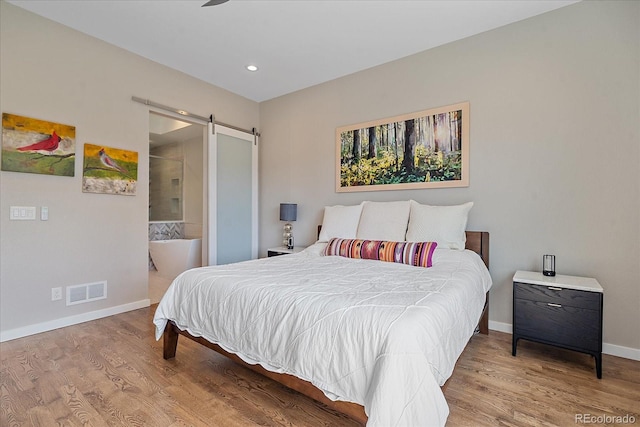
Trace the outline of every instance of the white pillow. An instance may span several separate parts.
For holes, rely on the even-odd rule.
[[[406,233],[410,210],[410,206],[409,201],[399,201],[395,202],[364,202],[357,233],[357,239],[400,241],[404,241]]]
[[[333,238],[341,238],[352,239],[356,237],[359,222],[362,209],[362,204],[351,206],[343,206],[339,205],[333,206],[326,206],[324,209],[324,215],[321,229],[318,241],[326,242]]]
[[[434,241],[438,243],[438,248],[461,249],[465,248],[466,237],[465,233],[469,211],[473,205],[473,201],[461,205],[447,206],[437,206],[423,205],[411,200],[411,210],[406,237],[407,241],[417,242],[426,241]]]

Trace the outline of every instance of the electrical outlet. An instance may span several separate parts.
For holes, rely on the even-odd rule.
[[[62,298],[62,289],[61,287],[51,288],[51,299],[52,301],[61,300]]]

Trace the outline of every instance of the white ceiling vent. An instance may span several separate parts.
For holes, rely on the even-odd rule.
[[[89,302],[102,299],[106,299],[107,295],[107,281],[103,281],[99,282],[70,286],[66,287],[66,306]]]

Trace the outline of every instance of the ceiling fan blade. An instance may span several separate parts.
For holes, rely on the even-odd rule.
[[[224,3],[228,1],[229,0],[209,0],[209,1],[202,5],[201,7],[205,7],[218,5]]]

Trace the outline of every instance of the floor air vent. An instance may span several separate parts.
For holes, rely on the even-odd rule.
[[[107,298],[107,281],[102,281],[100,282],[70,286],[66,287],[66,305],[73,305]]]

